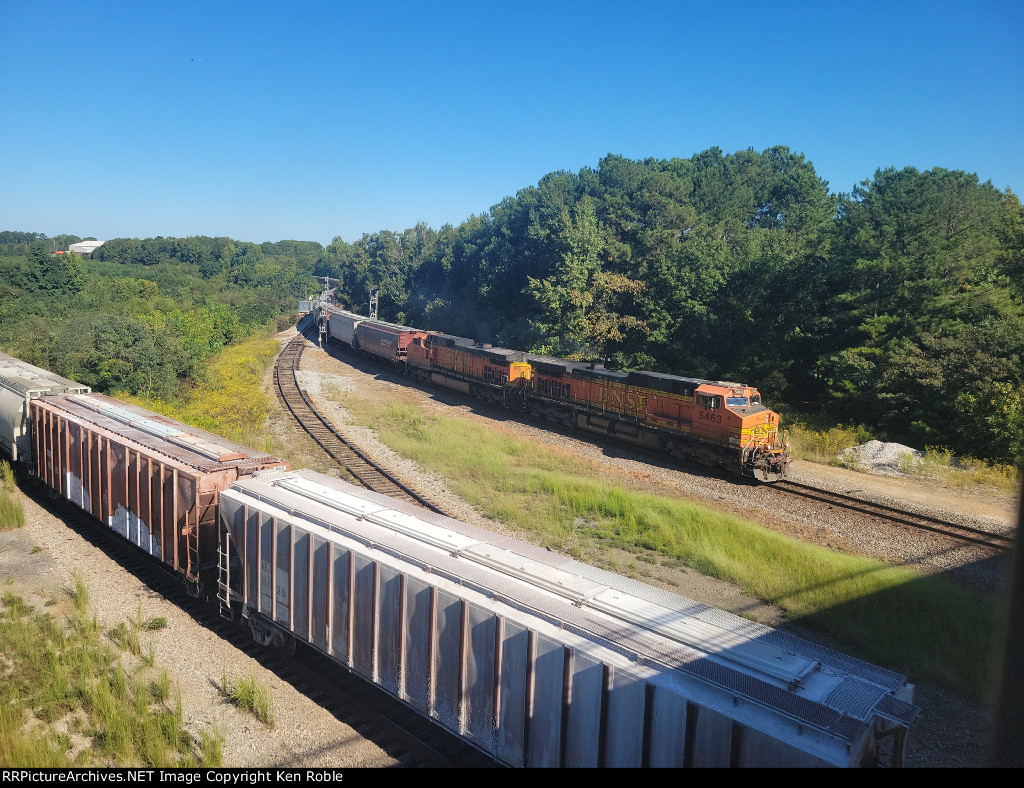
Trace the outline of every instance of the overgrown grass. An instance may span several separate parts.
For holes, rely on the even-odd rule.
[[[188,767],[222,765],[217,732],[205,732],[197,741],[183,727],[180,698],[172,699],[172,690],[164,672],[155,680],[148,679],[146,662],[130,675],[117,652],[102,640],[99,626],[77,602],[88,597],[79,590],[63,623],[53,614],[37,612],[14,592],[5,593],[0,618],[0,664],[4,665],[0,693],[0,765],[22,767],[115,766]]]
[[[332,395],[360,423],[373,427],[384,444],[448,479],[454,491],[486,515],[522,532],[528,539],[599,564],[602,552],[614,547],[640,556],[648,551],[740,586],[746,593],[782,608],[789,617],[832,635],[858,656],[905,672],[914,680],[929,678],[983,697],[994,625],[994,597],[907,569],[810,545],[733,516],[600,477],[595,468],[584,461],[512,435],[498,427],[481,426],[409,406],[366,400],[353,394]]]
[[[820,429],[815,429],[800,421],[789,421],[786,426],[792,452],[794,459],[799,459],[826,464],[841,465],[847,464],[840,456],[843,451],[873,439],[870,434],[864,427],[839,425]]]
[[[24,508],[21,502],[15,498],[14,492],[16,488],[13,471],[7,462],[0,462],[0,531],[23,527],[25,523],[25,517]]]
[[[899,470],[907,475],[934,480],[946,486],[959,489],[969,488],[981,485],[1011,491],[1020,489],[1020,473],[1014,466],[994,464],[972,458],[956,457],[950,450],[934,447],[927,447],[922,458],[907,453],[899,458]]]
[[[608,552],[617,548],[642,557],[646,551],[735,583],[750,594],[780,607],[788,614],[840,639],[848,650],[921,679],[927,678],[983,695],[995,606],[992,598],[916,572],[802,543],[738,518],[599,478],[594,467],[575,457],[515,437],[499,427],[485,428],[408,406],[366,400],[346,394],[339,401],[359,423],[372,426],[389,447],[447,478],[455,492],[492,518],[520,531],[525,537],[582,559],[609,565]],[[212,360],[209,382],[184,404],[139,402],[146,406],[251,446],[261,446],[260,429],[270,406],[258,383],[280,347],[274,339],[265,336],[227,349]],[[840,451],[872,438],[862,427],[812,428],[790,422],[790,438],[798,457],[834,463]],[[256,692],[244,682],[224,689]]]
[[[223,671],[220,687],[220,694],[240,709],[250,713],[266,725],[273,726],[274,722],[273,702],[269,690],[252,675],[240,678],[229,678],[225,670]]]
[[[89,596],[87,587],[80,573],[74,571],[71,576],[73,584],[67,593],[72,600],[76,611],[80,614],[85,614],[89,600]]]
[[[280,350],[280,343],[265,331],[241,343],[225,348],[210,359],[207,369],[206,380],[190,392],[184,401],[169,402],[165,400],[140,398],[122,393],[115,394],[118,398],[219,435],[242,444],[273,453],[261,429],[270,413],[270,399],[260,386],[262,377]]]
[[[164,617],[144,619],[140,603],[135,617],[127,622],[122,622],[108,630],[108,638],[125,651],[140,658],[141,663],[149,667],[153,667],[155,660],[153,643],[151,639],[145,649],[142,644],[141,633],[150,632],[165,628],[167,623]]]

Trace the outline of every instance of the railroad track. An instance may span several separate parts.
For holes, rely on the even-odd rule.
[[[839,507],[886,522],[926,531],[965,543],[973,544],[999,551],[1009,550],[1013,543],[1013,538],[999,533],[963,525],[881,504],[877,504],[848,495],[828,491],[785,479],[762,486],[776,490],[782,494],[790,494],[821,503]],[[665,456],[659,455],[651,462],[678,470],[693,472],[694,468],[683,468]],[[582,438],[599,445],[621,446],[625,444],[590,434]],[[720,478],[736,481],[731,476],[712,468],[701,467],[701,471],[707,475],[714,474]],[[563,433],[575,438],[581,438],[580,432],[568,428]],[[562,432],[557,425],[545,427]],[[637,451],[636,447],[628,446]]]
[[[184,584],[171,571],[109,529],[93,521],[89,515],[66,501],[50,498],[33,491],[32,496],[37,503],[153,591],[184,611],[200,626],[212,632],[255,660],[392,757],[404,768],[493,768],[502,766],[484,753],[351,671],[312,648],[299,644],[294,655],[254,643],[247,628],[221,616],[217,603],[187,595]]]
[[[1013,546],[1013,537],[960,524],[886,505],[875,503],[849,495],[825,490],[786,479],[770,484],[771,489],[787,494],[842,508],[888,522],[907,526],[944,536],[956,540],[999,550],[1006,550]]]
[[[280,353],[274,371],[274,379],[280,398],[299,424],[322,448],[331,457],[349,472],[356,481],[371,490],[400,500],[411,501],[439,514],[448,514],[423,495],[402,482],[366,457],[360,450],[347,440],[316,410],[298,384],[297,373],[307,336],[301,331]]]

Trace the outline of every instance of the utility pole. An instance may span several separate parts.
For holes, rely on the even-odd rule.
[[[371,319],[377,319],[378,297],[378,291],[374,290],[371,294],[370,301],[370,306],[369,315]]]

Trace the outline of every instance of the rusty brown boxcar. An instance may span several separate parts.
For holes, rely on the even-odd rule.
[[[364,320],[355,325],[355,349],[397,365],[403,364],[406,360],[408,347],[416,337],[424,337],[427,333],[422,330],[375,320]]]
[[[226,440],[218,436],[98,394],[51,395],[32,400],[30,414],[34,444],[32,473],[55,494],[68,500],[180,574],[194,595],[215,590],[218,561],[217,505],[220,491],[260,469],[291,467],[286,461]]]

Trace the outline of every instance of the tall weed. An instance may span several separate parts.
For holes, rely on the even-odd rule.
[[[213,758],[216,754],[201,750],[210,746],[192,738],[183,728],[180,700],[168,707],[164,704],[174,692],[164,670],[152,686],[125,671],[118,654],[104,639],[95,616],[89,616],[87,610],[77,610],[61,624],[51,614],[34,612],[17,594],[9,592],[0,597],[3,607],[0,617],[0,664],[3,668],[0,684],[0,765],[52,767],[77,766],[133,766],[172,767]],[[68,728],[88,743],[74,754],[70,736],[56,733],[53,724],[68,720]],[[30,738],[23,727],[32,719],[51,726],[41,732],[36,726]],[[75,587],[85,589],[78,576]],[[83,589],[77,599],[87,599]]]
[[[73,572],[72,575],[73,586],[68,592],[74,604],[76,610],[81,614],[85,614],[89,600],[89,594],[83,578],[79,572]]]
[[[906,454],[900,456],[898,466],[901,473],[915,477],[931,479],[951,488],[963,489],[978,486],[986,486],[1012,492],[1020,488],[1021,471],[1013,466],[990,463],[972,458],[955,456],[951,450],[939,447],[927,447],[922,457]]]
[[[273,702],[269,690],[251,674],[240,679],[230,678],[223,670],[220,688],[221,695],[242,710],[250,713],[268,726],[273,726],[274,722]]]
[[[23,504],[15,498],[14,493],[16,487],[13,472],[8,462],[0,462],[0,531],[23,527],[25,523],[25,514]]]
[[[265,333],[220,350],[207,363],[205,380],[179,401],[137,397],[122,393],[115,394],[119,398],[185,423],[247,445],[260,445],[266,443],[260,429],[270,413],[270,399],[261,386],[261,379],[280,350],[280,342]]]
[[[814,429],[798,421],[791,421],[787,428],[791,450],[793,458],[824,464],[851,465],[842,456],[843,451],[871,440],[871,435],[863,427],[839,425],[819,430]]]

